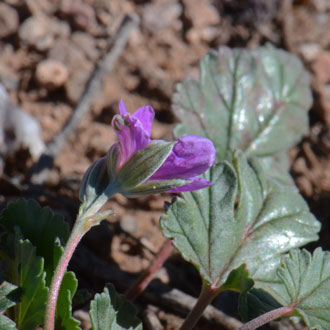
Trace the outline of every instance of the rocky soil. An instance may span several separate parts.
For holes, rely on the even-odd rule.
[[[320,243],[311,244],[310,249],[319,244],[325,249],[330,249],[329,233],[330,224],[330,3],[326,0],[156,0],[152,1],[136,0],[1,0],[0,5],[0,81],[8,93],[13,108],[19,107],[39,121],[41,127],[39,148],[33,150],[29,142],[11,135],[5,130],[6,143],[0,139],[0,208],[19,198],[33,198],[65,216],[71,226],[79,204],[78,197],[79,183],[88,166],[95,160],[104,155],[116,139],[109,122],[118,110],[118,101],[123,98],[130,112],[147,103],[154,107],[156,114],[152,135],[154,139],[171,139],[171,131],[177,120],[171,110],[171,97],[177,83],[188,76],[198,76],[198,62],[210,49],[222,46],[255,48],[268,42],[285,49],[299,56],[310,74],[314,103],[310,113],[310,132],[290,153],[293,177],[314,213],[323,224]],[[112,281],[121,293],[145,269],[164,242],[158,223],[165,201],[170,201],[171,195],[163,195],[131,200],[116,195],[108,204],[117,214],[91,231],[82,242],[70,266],[78,275],[80,288],[87,288],[93,294],[102,290],[106,282]],[[63,128],[84,91],[87,81],[98,64],[112,46],[125,16],[136,14],[140,21],[129,33],[128,40],[115,65],[106,76],[86,114],[79,123],[79,128],[56,156],[52,169],[38,185],[31,180],[31,170],[45,147]],[[171,303],[155,300],[156,291],[150,290],[149,295],[143,295],[137,301],[139,315],[149,329],[177,329],[184,315],[170,307]],[[192,296],[198,295],[200,282],[195,270],[177,255],[173,256],[159,274],[157,280]],[[228,295],[215,299],[216,306],[235,316],[235,296]],[[75,316],[82,320],[84,328],[90,329],[86,305],[75,306]],[[198,329],[214,329],[214,325],[207,321],[201,321]],[[0,92],[0,127],[5,106]],[[280,328],[274,325],[271,329],[295,329],[291,325],[283,324]]]

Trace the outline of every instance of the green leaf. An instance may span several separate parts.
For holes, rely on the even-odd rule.
[[[258,158],[265,172],[271,177],[276,180],[279,184],[286,185],[295,185],[294,181],[289,172],[290,168],[290,163],[287,151],[283,152],[276,153],[270,156],[266,156],[261,158]]]
[[[310,329],[326,330],[330,328],[330,252],[317,248],[312,255],[305,249],[301,250],[295,249],[289,252],[282,260],[281,265],[277,272],[280,285],[270,286],[271,291],[269,290],[272,296],[284,306],[295,306],[295,312],[299,314]]]
[[[164,235],[168,238],[173,238],[173,244],[183,255],[185,259],[193,263],[199,270],[202,276],[207,282],[211,283],[216,280],[220,273],[224,261],[221,255],[226,254],[233,250],[236,245],[235,238],[228,237],[228,247],[222,244],[221,234],[225,234],[230,228],[235,221],[233,211],[236,193],[237,193],[237,181],[234,169],[228,163],[224,163],[216,166],[211,170],[210,180],[215,183],[210,190],[205,189],[190,193],[185,193],[183,198],[178,198],[161,218],[161,227]],[[222,188],[218,189],[213,188],[217,186]]]
[[[243,264],[239,267],[231,271],[225,283],[221,287],[223,291],[225,290],[229,290],[239,292],[237,293],[242,293],[246,292],[253,287],[254,283],[254,282],[251,278],[249,273],[246,268],[246,264]]]
[[[20,239],[20,233],[16,232],[15,234],[11,234],[6,237],[8,244],[7,246],[11,246],[14,258],[10,260],[10,266],[11,278],[15,279],[14,284],[20,287],[23,293],[19,304],[13,307],[15,311],[15,319],[18,329],[23,330],[30,330],[43,323],[45,309],[48,291],[45,281],[45,273],[43,267],[43,258],[36,255],[36,248],[27,240]]]
[[[246,322],[270,311],[279,308],[283,306],[268,293],[261,289],[252,288],[252,289],[242,293],[239,299],[239,311],[243,322]]]
[[[15,330],[17,329],[15,324],[12,320],[7,317],[3,315],[0,315],[0,330]]]
[[[91,303],[90,312],[92,327],[93,330],[100,330],[109,329],[113,330],[128,329],[142,329],[142,325],[140,321],[136,316],[136,311],[134,307],[122,296],[117,294],[112,284],[110,284],[105,288],[103,293],[99,294],[96,294],[94,299]]]
[[[80,330],[79,326],[80,322],[72,317],[72,299],[76,291],[78,284],[78,282],[73,272],[66,272],[63,279],[61,286],[57,303],[56,313],[55,326],[56,330]]]
[[[299,59],[293,55],[268,45],[254,50],[220,48],[218,52],[213,52],[205,56],[200,63],[200,80],[187,80],[177,85],[177,91],[173,97],[173,109],[175,114],[182,122],[176,126],[175,131],[176,136],[181,136],[187,134],[196,134],[210,138],[215,144],[218,160],[229,159],[231,150],[243,150],[247,157],[256,156],[262,157],[285,151],[300,140],[302,136],[307,133],[308,125],[307,112],[311,105],[312,100],[308,76]]]
[[[320,224],[310,212],[306,203],[294,187],[281,186],[266,178],[262,169],[256,161],[247,161],[243,155],[234,156],[234,167],[227,162],[223,163],[212,168],[206,178],[214,183],[210,188],[184,194],[184,198],[179,198],[171,205],[166,213],[161,219],[161,227],[164,235],[168,238],[173,239],[174,246],[178,249],[185,259],[193,263],[198,269],[204,280],[209,283],[217,283],[219,287],[224,284],[231,271],[244,264],[258,286],[267,285],[267,281],[273,277],[281,256],[292,248],[301,246],[318,238],[317,234],[320,228]]]
[[[53,274],[63,250],[62,245],[66,244],[69,234],[68,226],[64,221],[62,216],[56,215],[47,207],[42,208],[33,200],[20,200],[9,205],[0,215],[0,223],[9,235],[9,241],[4,243],[4,248],[8,250],[9,258],[15,259],[16,255],[13,251],[17,242],[12,242],[11,248],[9,242],[14,233],[19,231],[21,236],[30,241],[36,248],[36,254],[43,258],[44,266],[43,270],[46,271],[46,285],[49,286]],[[71,301],[77,286],[77,281],[72,273],[67,272],[64,276],[63,283],[60,290],[58,300],[55,323],[59,329],[69,329],[67,330],[80,329],[76,325],[80,323],[71,316]],[[9,274],[8,281],[14,281],[16,274]],[[23,287],[23,296],[25,299],[26,293]],[[44,309],[40,311],[44,314]],[[43,321],[43,316],[39,318]],[[15,267],[18,267],[14,261]]]
[[[17,286],[7,282],[2,282],[0,288],[0,312],[4,312],[5,311],[9,308],[15,305],[20,301],[21,293],[21,289],[17,287]]]
[[[46,281],[47,285],[49,286],[55,268],[62,253],[61,245],[65,245],[69,235],[68,225],[64,222],[63,217],[59,215],[54,215],[52,211],[47,207],[40,207],[34,200],[20,200],[10,204],[0,215],[0,225],[3,226],[8,233],[14,233],[16,228],[18,227],[24,238],[27,239],[36,247],[37,255],[44,258],[44,268],[47,274]]]

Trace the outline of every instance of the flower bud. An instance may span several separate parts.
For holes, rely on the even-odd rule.
[[[80,187],[79,196],[80,201],[85,203],[85,208],[88,207],[96,201],[98,197],[104,193],[110,182],[110,178],[108,174],[107,167],[107,161],[105,156],[96,161],[89,167],[84,176]]]
[[[152,141],[150,137],[154,111],[149,105],[138,109],[132,116],[128,113],[123,102],[120,102],[120,115],[116,115],[112,120],[112,124],[119,141],[111,147],[107,155],[94,163],[87,171],[82,182],[79,197],[85,204],[84,209],[88,208],[90,213],[98,209],[115,193],[120,193],[128,197],[142,196],[162,192],[180,192],[198,190],[209,186],[213,183],[197,176],[210,169],[215,159],[215,150],[212,142],[208,139],[193,135],[187,135],[174,142]]]

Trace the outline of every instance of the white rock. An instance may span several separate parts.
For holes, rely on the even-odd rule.
[[[1,83],[0,85],[0,150],[5,154],[12,154],[23,146],[28,148],[33,158],[37,160],[41,154],[45,151],[46,147],[42,138],[40,124],[34,117],[27,113],[22,109],[14,105],[10,102],[9,95]]]

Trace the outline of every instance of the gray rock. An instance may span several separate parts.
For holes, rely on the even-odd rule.
[[[70,33],[70,27],[66,22],[60,21],[55,18],[47,16],[43,14],[38,15],[29,17],[28,19],[23,22],[19,29],[19,35],[21,42],[33,47],[40,51],[45,51],[49,49],[53,46],[55,39],[59,37],[68,37]]]
[[[0,151],[4,154],[12,154],[18,150],[23,146],[28,148],[32,156],[36,160],[45,151],[45,145],[42,136],[39,122],[32,116],[17,106],[13,105],[10,101],[9,96],[2,84],[0,84]]]

